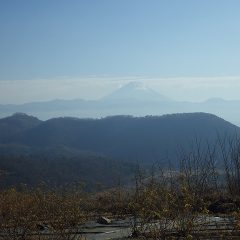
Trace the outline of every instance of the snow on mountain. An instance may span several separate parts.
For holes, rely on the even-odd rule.
[[[150,88],[149,88],[142,83],[140,82],[131,82],[127,84],[116,90],[112,93],[104,97],[103,100],[132,100],[151,101],[165,101],[169,100],[168,98],[162,95]]]

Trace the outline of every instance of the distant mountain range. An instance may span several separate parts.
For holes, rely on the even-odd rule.
[[[128,84],[123,86],[112,93],[98,100],[85,100],[81,99],[69,100],[55,100],[43,102],[35,102],[16,105],[12,104],[4,105],[0,105],[0,117],[5,117],[17,112],[23,112],[37,117],[43,120],[49,119],[55,117],[60,117],[67,116],[83,118],[99,118],[114,115],[131,115],[135,116],[158,115],[177,113],[182,112],[205,112],[217,115],[235,124],[240,125],[240,113],[237,112],[240,107],[240,100],[233,101],[229,101],[221,99],[210,99],[206,101],[197,103],[191,102],[185,102],[175,101],[164,96],[138,82],[131,82]]]

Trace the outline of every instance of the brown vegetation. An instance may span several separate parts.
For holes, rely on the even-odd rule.
[[[14,189],[10,189],[0,192],[0,239],[20,239],[24,240],[31,239],[47,239],[46,236],[52,236],[48,239],[77,239],[81,234],[81,226],[90,219],[96,219],[100,216],[107,216],[111,218],[127,218],[132,230],[132,237],[142,236],[153,239],[202,239],[207,236],[216,236],[223,237],[240,235],[240,191],[239,187],[240,173],[240,141],[229,141],[225,140],[210,148],[207,144],[202,145],[196,141],[192,152],[186,154],[182,151],[179,157],[179,167],[173,171],[172,167],[163,169],[154,166],[152,171],[147,173],[138,168],[135,175],[134,186],[124,188],[120,185],[113,189],[94,194],[86,193],[77,187],[64,191],[60,190],[56,191],[45,190],[40,188],[33,191],[28,190],[18,191]],[[226,217],[226,224],[221,228],[216,220],[216,224],[210,219],[213,213]],[[218,162],[222,157],[223,169],[219,169]]]

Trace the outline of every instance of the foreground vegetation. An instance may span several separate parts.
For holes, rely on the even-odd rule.
[[[102,216],[106,216],[111,219],[126,218],[131,228],[132,237],[141,237],[153,239],[211,239],[216,236],[220,239],[232,238],[240,235],[240,142],[237,138],[233,140],[219,140],[215,147],[210,147],[206,144],[201,145],[199,141],[195,141],[193,151],[186,153],[182,151],[179,155],[179,165],[177,169],[173,168],[170,162],[168,168],[163,169],[156,165],[149,171],[143,171],[139,166],[135,173],[134,184],[124,188],[120,183],[114,188],[96,193],[87,193],[82,190],[81,186],[77,185],[63,189],[52,190],[42,187],[32,190],[23,188],[20,192],[13,188],[0,191],[0,239],[75,239],[82,237],[83,224],[91,220],[95,220]],[[210,226],[210,217],[216,214],[227,219],[225,227],[219,227],[216,221],[216,226]],[[219,162],[223,163],[220,169]]]

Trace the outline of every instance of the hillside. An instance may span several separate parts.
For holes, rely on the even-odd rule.
[[[29,187],[36,187],[43,183],[50,187],[63,187],[77,183],[83,184],[85,190],[100,190],[99,187],[104,188],[115,186],[121,181],[122,184],[127,184],[133,176],[135,169],[135,165],[130,163],[118,161],[105,156],[88,152],[82,152],[67,148],[37,148],[12,145],[0,145],[0,177],[1,183],[0,188],[12,186],[20,187],[23,184]]]

